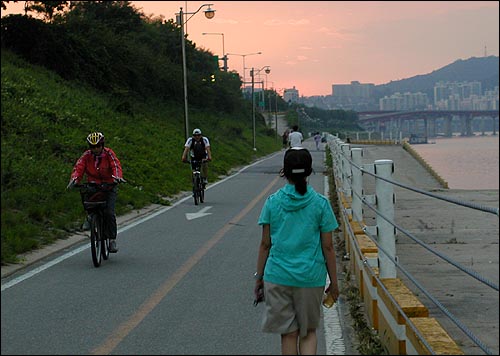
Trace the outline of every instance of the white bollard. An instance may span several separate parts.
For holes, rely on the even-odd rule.
[[[377,234],[380,246],[388,255],[381,251],[378,252],[379,266],[379,278],[397,278],[396,267],[393,262],[396,255],[395,229],[393,225],[377,214],[376,220],[378,233]],[[384,217],[390,221],[394,221],[394,200],[393,185],[381,179],[376,178],[375,184],[376,186],[376,195],[377,209]],[[375,160],[375,174],[383,178],[392,179],[392,175],[394,170],[394,165],[392,160]]]
[[[353,167],[352,170],[352,215],[354,221],[361,222],[363,218],[362,209],[362,202],[361,198],[363,193],[362,184],[362,173],[359,168]],[[362,164],[363,148],[351,148],[351,158],[354,164],[362,169]]]
[[[341,179],[341,174],[340,176],[341,171],[340,162],[340,148],[341,140],[336,137],[332,135],[331,134],[332,139],[331,144],[332,163],[334,174],[334,175],[337,179]]]
[[[341,161],[342,177],[342,189],[345,196],[351,196],[350,189],[351,166],[346,157],[350,157],[350,144],[345,143],[340,145],[341,150],[343,154],[342,157]]]

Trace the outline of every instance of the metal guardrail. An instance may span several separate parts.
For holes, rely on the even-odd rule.
[[[362,148],[354,148],[330,134],[326,140],[332,154],[334,174],[339,183],[337,189],[346,197],[351,197],[351,207],[345,213],[352,215],[352,220],[362,224],[363,218],[363,211],[362,206],[366,206],[376,214],[376,226],[363,226],[363,231],[372,241],[382,253],[378,255],[378,278],[397,278],[397,268],[424,294],[459,328],[479,347],[487,354],[493,354],[492,350],[477,337],[440,302],[425,289],[398,261],[396,254],[396,231],[399,231],[438,257],[498,292],[499,286],[473,271],[434,249],[394,222],[394,213],[395,197],[393,191],[393,186],[398,186],[405,189],[453,204],[457,204],[472,209],[494,214],[498,217],[499,213],[498,208],[493,208],[455,199],[429,192],[397,182],[391,179],[394,169],[392,160],[378,160],[371,164],[361,164]],[[363,195],[362,174],[367,174],[375,177],[376,195]],[[422,339],[427,348],[432,350],[428,344]]]

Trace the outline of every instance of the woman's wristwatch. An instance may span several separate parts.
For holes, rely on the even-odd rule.
[[[258,280],[262,280],[263,279],[263,275],[261,275],[256,272],[254,274],[254,279]]]

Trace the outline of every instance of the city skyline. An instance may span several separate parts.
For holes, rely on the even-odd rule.
[[[211,2],[216,17],[208,21],[203,14],[205,2],[193,1],[131,1],[133,5],[146,15],[174,20],[181,7],[185,11],[193,13],[201,7],[200,12],[187,21],[187,36],[198,48],[208,50],[221,57],[223,52],[236,54],[228,56],[229,70],[237,70],[243,78],[243,59],[247,68],[244,76],[249,80],[249,67],[258,69],[270,65],[271,73],[258,79],[267,81],[267,86],[279,89],[295,87],[301,96],[330,95],[333,84],[348,84],[353,81],[378,85],[432,72],[458,60],[499,54],[499,3],[495,1],[466,1],[458,2],[436,1],[379,1],[302,1],[292,2],[270,1],[231,1]],[[15,11],[15,7],[22,8],[22,3],[9,3],[2,15]]]

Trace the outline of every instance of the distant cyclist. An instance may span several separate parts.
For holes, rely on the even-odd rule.
[[[92,132],[86,138],[89,147],[78,160],[75,165],[72,172],[70,181],[67,188],[70,188],[82,181],[84,175],[86,175],[87,182],[100,184],[103,183],[117,183],[126,182],[123,178],[121,163],[112,149],[104,146],[105,139],[103,134],[99,132]],[[107,192],[107,201],[105,213],[104,231],[105,237],[110,238],[109,251],[115,253],[119,250],[116,248],[117,226],[115,212],[115,206],[117,194],[117,186],[115,186]]]
[[[184,146],[184,150],[182,154],[182,161],[186,163],[188,153],[190,154],[191,160],[194,160],[202,162],[201,167],[201,175],[205,184],[209,183],[207,179],[208,175],[208,166],[207,162],[212,160],[212,157],[210,143],[208,138],[202,135],[202,133],[200,129],[197,128],[193,130],[193,136],[188,138]]]

